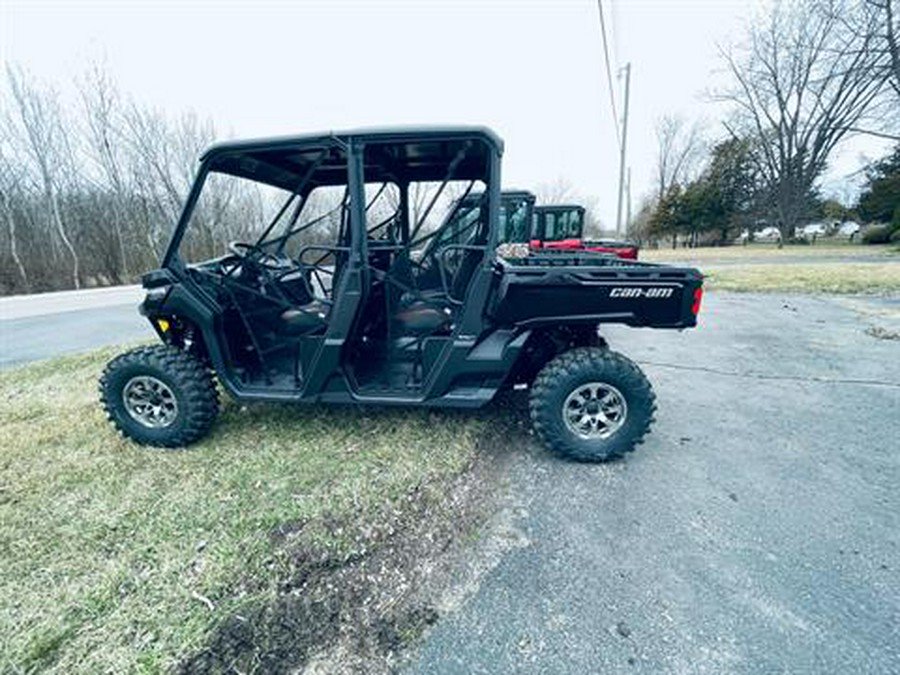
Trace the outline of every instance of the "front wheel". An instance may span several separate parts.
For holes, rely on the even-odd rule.
[[[111,360],[100,379],[100,397],[109,419],[125,436],[141,444],[165,447],[180,447],[196,441],[207,433],[215,420],[219,408],[218,397],[214,381],[206,365],[193,355],[171,346],[159,345],[131,350]]]
[[[543,367],[534,382],[530,398],[530,410],[533,427],[540,438],[552,451],[580,461],[598,462],[619,458],[639,444],[651,426],[655,409],[655,397],[651,384],[637,365],[619,353],[596,347],[580,347],[560,354]]]

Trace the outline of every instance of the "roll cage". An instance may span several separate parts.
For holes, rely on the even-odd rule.
[[[479,180],[499,175],[503,143],[491,130],[483,127],[460,127],[434,128],[425,127],[414,130],[368,129],[349,132],[220,143],[210,147],[201,158],[199,169],[162,261],[162,268],[178,263],[178,250],[208,176],[214,171],[285,189],[300,202],[290,222],[295,222],[307,197],[316,187],[345,185],[349,191],[354,178],[356,190],[362,190],[365,185],[393,183],[401,190],[401,204],[408,204],[408,195],[404,194],[410,183],[417,181],[444,181],[449,178]],[[477,142],[482,150],[455,158],[449,156],[451,146]],[[495,180],[491,191],[484,195],[489,211],[496,213],[499,205],[499,186]],[[350,220],[356,237],[364,250],[364,224],[358,214]],[[287,204],[266,231],[266,235],[286,211]],[[363,148],[371,148],[363,167]],[[356,201],[366,201],[361,191]]]
[[[437,363],[462,357],[463,346],[486,330],[484,313],[492,277],[493,251],[499,239],[501,141],[489,130],[478,126],[404,130],[372,130],[220,144],[207,150],[158,272],[145,277],[145,287],[178,282],[160,304],[149,293],[142,310],[150,317],[170,315],[188,319],[201,334],[203,346],[229,390],[241,396],[304,398],[329,395],[362,397],[366,390],[390,380],[389,367],[395,361],[411,361],[400,384],[390,382],[383,396],[426,398],[450,384]],[[271,220],[258,226],[253,240],[232,242],[226,254],[198,262],[190,261],[181,249],[205,185],[217,173],[284,190],[286,196]],[[330,210],[315,218],[303,218],[309,204],[320,188],[342,189],[342,196]],[[336,224],[332,243],[303,242],[303,235],[327,217]],[[451,183],[463,190],[447,218],[436,227],[427,222],[437,204],[448,202]],[[433,188],[426,202],[413,209],[410,186],[427,183]],[[186,342],[180,324],[164,339]],[[390,203],[390,210],[372,208],[379,200]]]

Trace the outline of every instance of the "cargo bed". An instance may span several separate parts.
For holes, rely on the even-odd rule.
[[[534,255],[518,259],[499,259],[499,287],[490,316],[500,324],[530,327],[560,323],[620,323],[632,326],[664,328],[687,328],[695,325],[701,297],[703,275],[694,268],[625,260],[610,256],[582,253],[563,256],[556,253],[551,255]]]

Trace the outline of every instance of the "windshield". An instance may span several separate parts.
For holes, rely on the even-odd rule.
[[[271,222],[279,217],[292,196],[290,191],[244,178],[217,172],[210,172],[207,176],[180,246],[181,258],[187,262],[197,262],[220,256],[226,251],[229,243],[235,241],[254,242],[264,233]]]
[[[543,212],[544,225],[544,236],[545,240],[552,241],[570,238],[580,238],[582,233],[583,225],[583,212],[578,208],[573,208],[569,209],[560,209],[548,210]]]
[[[231,242],[243,242],[260,245],[270,251],[296,256],[301,247],[333,242],[338,239],[347,214],[348,197],[346,186],[327,186],[314,189],[305,196],[274,186],[229,174],[211,171],[208,175],[180,245],[180,255],[185,262],[194,263],[222,256]]]
[[[504,195],[501,199],[500,220],[500,232],[499,243],[526,243],[529,237],[529,200],[524,197],[508,197]]]

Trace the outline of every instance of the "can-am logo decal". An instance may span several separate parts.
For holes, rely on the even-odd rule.
[[[674,292],[674,288],[660,287],[650,287],[646,288],[634,287],[616,287],[610,290],[609,298],[636,298],[663,299],[671,297]]]

